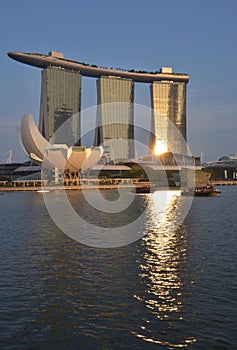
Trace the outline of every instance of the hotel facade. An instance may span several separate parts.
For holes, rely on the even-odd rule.
[[[102,144],[105,151],[105,156],[106,156],[116,163],[134,157],[134,146],[133,142],[134,136],[134,113],[133,109],[134,97],[134,82],[130,79],[115,77],[110,77],[102,76],[97,81],[97,123],[95,139],[96,146]]]
[[[81,76],[79,72],[74,72],[70,70],[63,70],[57,67],[51,66],[42,70],[41,75],[41,96],[40,105],[39,130],[46,139],[58,144],[65,143],[70,146],[79,144],[80,134],[80,117],[81,95]],[[62,124],[68,121],[67,128],[59,129]],[[77,118],[70,118],[77,113]],[[56,129],[59,132],[55,133]]]
[[[39,124],[39,130],[48,141],[55,135],[54,143],[65,143],[69,146],[80,145],[81,129],[81,100],[82,76],[96,78],[97,94],[97,116],[95,136],[95,146],[101,145],[115,163],[134,157],[134,108],[134,89],[136,83],[145,83],[150,85],[150,90],[153,128],[151,135],[152,149],[160,139],[167,145],[167,150],[174,153],[185,154],[185,142],[187,138],[186,129],[186,86],[190,77],[186,74],[174,73],[171,68],[165,67],[161,68],[159,72],[130,71],[101,68],[96,66],[65,59],[62,53],[51,52],[47,55],[15,52],[9,52],[8,56],[17,61],[42,69],[41,98]],[[69,119],[74,115],[78,116],[72,119],[66,131],[54,133]]]

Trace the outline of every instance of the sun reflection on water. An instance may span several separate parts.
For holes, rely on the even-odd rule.
[[[175,207],[177,207],[179,192],[173,191],[175,192],[158,192],[158,191],[152,194],[152,200],[150,214],[150,233],[144,237],[143,242],[146,247],[144,258],[145,264],[141,266],[143,273],[141,277],[148,276],[148,289],[147,291],[150,296],[146,301],[146,306],[152,309],[160,319],[170,317],[170,313],[179,311],[182,305],[182,298],[180,298],[181,294],[182,282],[180,279],[178,269],[178,264],[185,254],[185,246],[177,245],[177,240],[181,238],[177,236],[176,231],[174,228],[174,217]],[[166,201],[165,210],[163,210],[162,202]],[[154,298],[151,296],[157,296]]]
[[[144,249],[143,260],[140,264],[140,278],[145,281],[146,289],[143,296],[135,295],[134,297],[145,305],[150,311],[152,316],[151,319],[144,319],[144,324],[140,326],[140,333],[136,332],[136,336],[146,341],[174,347],[186,347],[191,343],[195,342],[195,338],[178,339],[172,344],[166,341],[167,334],[165,330],[168,326],[167,333],[179,323],[179,328],[183,318],[182,307],[183,309],[183,293],[184,283],[181,275],[182,265],[185,264],[186,248],[187,244],[185,231],[177,227],[180,214],[179,207],[181,199],[180,191],[156,191],[150,197],[149,204],[149,222],[147,229],[149,233],[144,236],[142,240],[142,248]],[[152,338],[153,328],[158,329],[154,322],[160,322],[159,328],[162,330],[160,336],[156,332]]]

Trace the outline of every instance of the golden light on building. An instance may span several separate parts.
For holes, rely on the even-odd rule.
[[[167,152],[168,150],[168,148],[164,141],[160,140],[156,140],[154,151],[154,154],[158,156],[162,154]]]

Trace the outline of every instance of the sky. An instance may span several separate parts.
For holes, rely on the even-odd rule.
[[[16,129],[25,113],[31,113],[37,123],[39,115],[41,76],[40,69],[22,64],[12,60],[7,56],[7,52],[12,51],[42,53],[46,54],[51,50],[64,53],[65,58],[106,67],[152,71],[158,70],[163,66],[171,66],[175,72],[190,74],[190,81],[187,86],[187,131],[189,148],[194,156],[202,155],[205,161],[217,160],[223,155],[235,154],[237,150],[237,38],[237,0],[133,0],[102,0],[98,1],[65,0],[43,0],[39,1],[29,0],[0,0],[1,7],[0,18],[0,94],[1,98],[0,121],[0,162],[5,162],[10,149],[13,150],[14,162],[27,160],[18,143]],[[83,78],[83,109],[96,105],[95,81],[91,78]],[[135,102],[145,105],[149,104],[149,88],[143,84],[135,84]]]

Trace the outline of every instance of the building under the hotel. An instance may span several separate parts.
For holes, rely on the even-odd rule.
[[[98,100],[97,107],[97,126],[95,138],[95,143],[98,145],[103,144],[105,155],[109,157],[116,163],[120,161],[126,160],[134,157],[134,145],[133,141],[134,137],[134,113],[133,109],[134,97],[134,83],[131,79],[127,79],[118,77],[112,77],[102,76],[97,81],[97,96]]]
[[[151,105],[153,112],[153,118],[154,130],[151,130],[153,146],[161,139],[166,145],[171,153],[186,154],[184,143],[186,139],[186,86],[190,77],[186,74],[174,73],[171,68],[163,67],[159,72],[129,71],[101,68],[96,66],[65,59],[62,53],[51,52],[47,55],[39,54],[27,54],[16,52],[9,52],[9,57],[26,64],[41,68],[42,72],[41,99],[40,107],[39,130],[46,140],[56,143],[65,143],[69,146],[76,145],[80,146],[81,126],[80,119],[82,76],[97,78],[97,125],[95,139],[95,146],[102,144],[105,152],[115,163],[132,158],[134,154],[133,140],[134,136],[134,91],[135,83],[145,83],[150,84],[151,98]],[[77,118],[73,118],[67,129],[56,133],[56,139],[51,139],[60,126],[76,114]],[[179,131],[183,138],[169,126],[174,125]]]
[[[70,146],[74,145],[78,145],[80,136],[80,115],[81,93],[81,77],[80,73],[65,69],[61,69],[57,67],[51,66],[42,70],[41,97],[40,106],[39,129],[42,134],[46,139],[58,144],[65,143]],[[68,121],[67,128],[64,128],[56,133],[55,132],[65,121]],[[74,114],[78,114],[76,118],[71,118]]]

